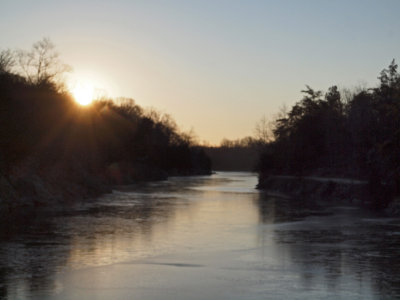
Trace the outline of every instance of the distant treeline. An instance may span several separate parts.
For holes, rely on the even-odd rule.
[[[214,171],[254,171],[259,158],[260,152],[263,148],[264,144],[261,140],[251,137],[247,137],[237,140],[232,140],[224,139],[219,146],[203,146],[204,150],[211,160]]]
[[[258,165],[258,170],[261,180],[270,174],[348,176],[357,178],[368,179],[370,183],[372,197],[378,206],[385,206],[389,200],[400,194],[400,76],[397,70],[397,66],[393,60],[388,69],[383,70],[379,77],[380,83],[378,87],[351,92],[347,91],[341,93],[336,86],[332,86],[326,93],[316,91],[309,87],[304,91],[304,98],[298,102],[283,116],[275,121],[273,128],[274,139],[266,147]]]
[[[5,190],[7,185],[14,188],[11,194],[19,193],[23,196],[30,193],[34,196],[38,193],[39,185],[45,184],[44,190],[72,183],[78,188],[98,185],[130,183],[136,180],[161,179],[171,175],[209,174],[211,169],[210,160],[201,149],[195,146],[190,135],[180,132],[175,123],[168,115],[162,115],[150,110],[145,110],[129,99],[120,99],[116,102],[108,99],[97,100],[87,107],[80,106],[55,78],[59,69],[53,67],[56,62],[51,45],[47,39],[35,44],[31,53],[15,53],[8,50],[0,52],[0,189]]]

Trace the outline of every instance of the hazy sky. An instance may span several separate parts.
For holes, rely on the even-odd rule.
[[[224,137],[232,139],[253,134],[254,125],[264,114],[268,116],[277,112],[283,103],[290,105],[301,99],[301,91],[306,83],[316,89],[326,90],[331,85],[350,87],[361,84],[375,85],[380,71],[387,66],[393,58],[400,59],[400,0],[325,1],[321,0],[231,1],[144,1],[83,1],[0,0],[0,48],[30,48],[35,41],[47,36],[55,43],[62,59],[73,67],[72,81],[90,81],[113,97],[122,96],[134,98],[143,107],[154,107],[173,116],[182,129],[194,129],[200,139],[217,143]]]

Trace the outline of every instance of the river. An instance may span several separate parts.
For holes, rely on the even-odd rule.
[[[0,299],[187,299],[368,299],[387,299],[400,298],[400,221],[371,213],[366,210],[346,205],[325,205],[316,207],[305,200],[297,201],[260,192],[254,189],[258,179],[254,174],[222,172],[209,176],[171,178],[167,181],[118,188],[112,193],[84,203],[74,204],[50,211],[42,211],[1,229],[0,246]]]

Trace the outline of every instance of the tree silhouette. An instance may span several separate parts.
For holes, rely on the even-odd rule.
[[[382,70],[379,77],[380,85],[376,88],[367,90],[361,89],[354,92],[346,91],[343,98],[336,86],[331,86],[325,94],[306,85],[303,99],[296,103],[287,114],[276,120],[274,126],[274,140],[268,144],[264,153],[260,158],[258,166],[260,178],[264,178],[271,174],[321,174],[339,176],[348,176],[369,179],[372,197],[377,206],[383,207],[396,195],[400,195],[400,141],[400,76],[397,70],[397,64],[393,60],[387,69]]]
[[[256,138],[264,143],[267,143],[271,141],[273,137],[272,128],[272,122],[271,122],[267,119],[265,115],[256,123],[254,131]]]
[[[140,180],[166,179],[168,175],[209,174],[211,169],[208,157],[194,143],[193,134],[181,132],[173,119],[169,116],[145,110],[139,106],[131,99],[99,99],[86,108],[79,107],[70,94],[61,90],[62,84],[59,77],[67,68],[59,59],[54,46],[48,38],[33,44],[31,51],[19,51],[14,56],[13,52],[7,50],[0,52],[2,67],[0,74],[0,180],[6,177],[11,186],[6,189],[14,189],[9,193],[17,196],[12,200],[54,198],[57,193],[61,199],[79,195],[91,195],[103,190],[110,184],[122,184]],[[14,57],[16,62],[13,67]]]
[[[29,83],[38,86],[51,83],[56,83],[59,76],[65,72],[69,71],[71,68],[60,61],[58,52],[55,50],[55,46],[48,37],[43,39],[33,44],[31,51],[19,50],[17,51],[16,56],[17,65],[19,69],[19,73],[24,76]]]
[[[11,70],[15,64],[15,60],[14,53],[9,49],[5,50],[0,51],[0,73],[6,73],[11,72]]]

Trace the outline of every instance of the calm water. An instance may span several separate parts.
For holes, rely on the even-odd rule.
[[[220,173],[209,177],[173,178],[169,181],[124,188],[86,204],[73,206],[54,212],[44,212],[25,219],[20,226],[11,225],[1,230],[0,251],[0,299],[230,299],[387,299],[400,298],[400,221],[373,215],[354,207],[340,206],[316,208],[310,205],[303,207],[296,201],[266,195],[255,190],[256,177],[247,173]]]

